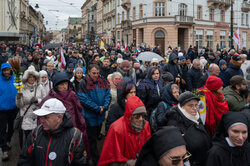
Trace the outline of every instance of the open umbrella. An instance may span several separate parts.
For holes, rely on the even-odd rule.
[[[163,58],[159,55],[153,52],[142,52],[142,54],[141,52],[137,58],[138,60],[145,61],[150,61],[154,58],[159,59],[157,60],[161,61],[165,59]]]

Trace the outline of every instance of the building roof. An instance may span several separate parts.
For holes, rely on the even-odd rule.
[[[82,18],[80,17],[69,17],[68,22],[68,24],[77,24],[81,25],[82,23]]]

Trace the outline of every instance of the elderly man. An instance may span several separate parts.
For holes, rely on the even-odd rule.
[[[220,69],[218,65],[213,63],[209,65],[208,72],[206,72],[206,74],[202,76],[200,80],[198,81],[200,81],[198,87],[203,87],[205,84],[207,79],[210,75],[215,76],[217,76],[218,78],[220,71]]]
[[[187,83],[187,89],[190,91],[194,90],[192,89],[197,89],[198,87],[198,83],[200,83],[196,80],[200,80],[200,79],[202,76],[202,70],[200,69],[201,67],[200,60],[198,59],[194,59],[193,61],[193,65],[191,69],[189,69],[189,72],[188,70],[186,79]]]
[[[83,139],[81,132],[77,129],[73,127],[73,124],[69,115],[65,113],[66,109],[61,101],[57,99],[53,98],[48,100],[47,100],[39,110],[34,111],[34,114],[41,117],[41,122],[42,124],[32,131],[32,134],[28,136],[25,146],[21,154],[17,165],[20,166],[34,166],[32,165],[41,166],[47,165],[60,166],[67,166],[74,165],[78,166],[82,165],[86,165],[86,154],[85,147]]]
[[[242,60],[241,70],[243,71],[244,77],[245,79],[247,74],[246,70],[249,65],[250,67],[250,61],[247,61],[247,55],[245,54],[241,54],[240,56]]]
[[[230,80],[230,86],[226,87],[223,91],[223,93],[225,97],[227,100],[229,108],[229,111],[240,111],[246,104],[247,103],[246,100],[248,93],[248,88],[246,80],[241,76],[237,75],[235,76],[233,76]]]

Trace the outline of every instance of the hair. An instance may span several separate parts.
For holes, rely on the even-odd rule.
[[[113,80],[117,74],[118,75],[122,78],[123,78],[121,73],[119,72],[114,72],[111,77]]]
[[[198,59],[194,59],[193,61],[193,65],[195,62],[200,62],[200,60]]]
[[[99,66],[96,64],[90,64],[88,67],[88,72],[93,68],[97,68],[95,69],[100,70],[100,66]]]
[[[246,59],[247,57],[247,55],[246,54],[242,54],[240,55],[242,59],[243,58]]]
[[[192,59],[188,56],[186,56],[186,60],[190,60]]]
[[[211,65],[210,63],[208,70],[209,72],[213,71],[215,66],[219,66],[214,63],[212,63]]]
[[[151,73],[151,77],[153,75],[156,70],[158,70],[161,76],[161,71],[159,67],[158,66],[156,67],[152,67]]]
[[[136,90],[136,85],[132,82],[127,82],[124,87],[124,95],[126,98],[127,94],[130,94],[128,93],[132,90],[131,89],[135,88]]]
[[[171,86],[171,90],[175,89],[179,89],[179,86],[176,84],[172,84]]]
[[[102,60],[104,61],[105,60],[109,60],[110,62],[110,58],[108,57],[106,57]]]
[[[242,76],[238,75],[234,76],[230,79],[230,84],[234,90],[236,89],[236,85],[241,85],[245,83],[246,83],[244,78]]]

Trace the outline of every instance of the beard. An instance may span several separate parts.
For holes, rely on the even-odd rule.
[[[240,88],[240,92],[239,90],[241,96],[244,98],[247,98],[248,96],[248,94],[249,92],[247,87],[246,89]]]

